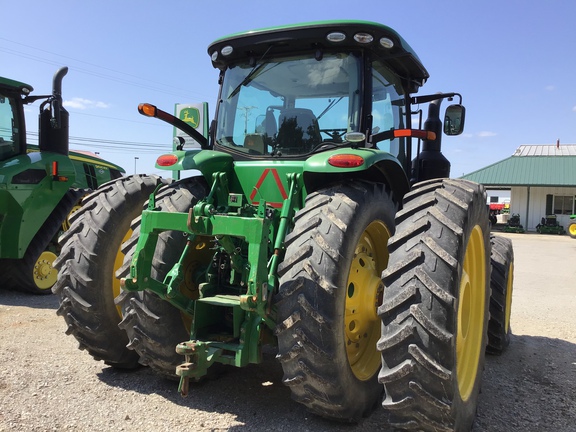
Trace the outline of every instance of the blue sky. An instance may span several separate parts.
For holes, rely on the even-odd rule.
[[[532,1],[520,0],[448,1],[416,0],[410,1],[366,0],[361,2],[297,0],[286,2],[254,0],[187,1],[31,0],[21,2],[1,0],[2,24],[0,28],[0,75],[32,84],[37,95],[50,92],[53,73],[61,66],[69,66],[69,71],[63,82],[63,94],[70,116],[71,149],[99,151],[101,156],[124,167],[128,173],[138,172],[159,173],[154,167],[156,156],[171,149],[172,128],[160,121],[139,116],[136,105],[148,101],[172,113],[174,104],[207,101],[212,109],[217,95],[217,71],[213,69],[206,51],[209,43],[227,34],[263,27],[327,19],[360,19],[380,22],[397,30],[416,51],[432,77],[418,93],[459,92],[467,109],[465,133],[458,137],[444,137],[443,152],[451,162],[453,178],[474,171],[508,157],[522,144],[576,143],[576,57],[572,49],[576,44],[576,2],[569,0]],[[36,132],[38,102],[29,109],[28,131]]]

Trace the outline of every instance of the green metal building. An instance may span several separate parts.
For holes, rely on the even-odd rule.
[[[558,222],[565,227],[568,225],[569,216],[576,213],[576,144],[564,145],[557,143],[557,145],[521,145],[512,156],[494,164],[461,177],[483,184],[487,189],[509,189],[511,201],[510,206],[510,212],[519,214],[523,227],[529,231],[535,231],[542,218],[547,215],[556,214]]]

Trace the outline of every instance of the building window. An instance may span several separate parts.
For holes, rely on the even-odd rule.
[[[553,207],[553,213],[557,215],[570,215],[574,213],[574,209],[575,197],[573,196],[554,196]]]

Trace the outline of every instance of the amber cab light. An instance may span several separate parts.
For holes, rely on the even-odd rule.
[[[164,154],[166,155],[161,155],[157,160],[156,162],[158,166],[171,166],[177,163],[178,159],[176,155],[170,154]]]
[[[352,154],[337,154],[329,157],[328,162],[331,166],[342,168],[353,168],[358,167],[364,164],[364,159],[360,156]]]

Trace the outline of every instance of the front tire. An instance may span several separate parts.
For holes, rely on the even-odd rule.
[[[375,347],[381,330],[376,312],[383,290],[380,275],[388,261],[387,242],[394,230],[394,215],[397,207],[385,186],[381,184],[358,182],[338,185],[312,193],[306,199],[305,207],[295,215],[293,231],[286,237],[286,252],[284,261],[279,268],[280,282],[279,293],[276,299],[277,315],[278,358],[284,370],[283,382],[291,389],[293,398],[320,416],[345,421],[357,421],[375,407],[383,391],[376,380],[381,361]]]
[[[489,281],[490,259],[489,226],[484,188],[476,183],[461,180],[437,179],[417,184],[404,198],[404,207],[396,216],[397,233],[389,242],[390,262],[383,274],[385,286],[383,305],[378,309],[382,322],[382,336],[378,344],[382,354],[382,368],[379,379],[384,385],[386,396],[382,406],[388,411],[391,426],[401,429],[432,431],[467,431],[471,429],[475,415],[485,355],[490,293]]]
[[[71,216],[71,228],[59,239],[63,245],[61,253],[54,265],[59,269],[58,281],[52,289],[60,298],[60,306],[56,313],[63,317],[68,325],[67,334],[71,334],[78,340],[80,349],[87,350],[94,359],[103,360],[106,364],[119,368],[134,368],[138,366],[138,355],[126,347],[128,340],[126,333],[118,328],[121,317],[121,313],[114,303],[114,297],[120,293],[119,283],[114,276],[115,270],[121,266],[123,255],[120,248],[122,242],[130,232],[130,222],[141,213],[143,204],[158,185],[167,182],[156,176],[137,175],[129,177],[125,177],[106,183],[83,200],[83,207]]]

